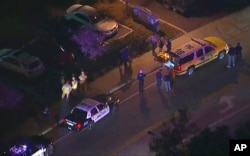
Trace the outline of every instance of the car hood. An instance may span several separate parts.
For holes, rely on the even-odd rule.
[[[107,18],[103,20],[102,20],[97,23],[96,22],[96,27],[98,31],[102,32],[106,32],[117,28],[118,27],[118,23],[115,21],[111,19]]]

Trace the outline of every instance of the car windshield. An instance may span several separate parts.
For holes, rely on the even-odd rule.
[[[106,17],[102,14],[98,12],[97,12],[94,14],[89,16],[90,20],[94,23],[93,24],[97,23],[105,18]]]
[[[79,118],[83,119],[87,118],[87,112],[79,109],[78,108],[74,108],[72,112],[71,111],[71,115],[76,116],[74,117]]]
[[[177,64],[179,63],[180,59],[180,57],[174,53],[170,52],[169,54],[169,58],[171,59],[169,59],[172,63]]]

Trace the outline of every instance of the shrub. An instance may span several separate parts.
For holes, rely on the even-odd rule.
[[[102,45],[103,40],[104,36],[99,33],[91,29],[92,28],[85,27],[84,29],[80,29],[80,31],[78,31],[71,36],[71,39],[75,41],[79,47],[82,53],[91,60],[95,60],[103,55],[108,52],[107,47]]]

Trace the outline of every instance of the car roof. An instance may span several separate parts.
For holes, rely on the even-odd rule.
[[[83,99],[80,103],[81,104],[79,104],[74,108],[82,109],[80,110],[88,111],[95,107],[96,105],[100,104],[100,102],[90,98],[85,98],[87,99]]]
[[[75,4],[71,6],[65,11],[68,13],[77,12],[87,15],[91,15],[96,14],[97,10],[94,8],[88,5]]]
[[[188,42],[184,44],[178,48],[172,51],[172,53],[173,53],[178,56],[182,58],[199,49],[202,47],[206,46],[207,45],[213,46],[213,45],[206,41],[202,39],[196,38],[190,38],[192,39]]]

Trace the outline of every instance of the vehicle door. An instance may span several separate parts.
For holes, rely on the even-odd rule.
[[[90,112],[91,112],[91,119],[95,122],[97,122],[99,120],[98,117],[99,113],[97,108],[95,107],[93,108],[92,108]]]
[[[209,62],[213,60],[215,53],[215,49],[214,48],[210,46],[206,46],[204,49],[205,53],[205,58],[206,62]]]
[[[109,112],[108,106],[105,104],[98,104],[97,106],[98,112],[99,110],[98,116],[98,120],[99,120],[108,114]]]
[[[204,49],[202,48],[196,51],[196,57],[195,62],[197,63],[195,63],[197,67],[198,67],[204,64],[205,60]]]

